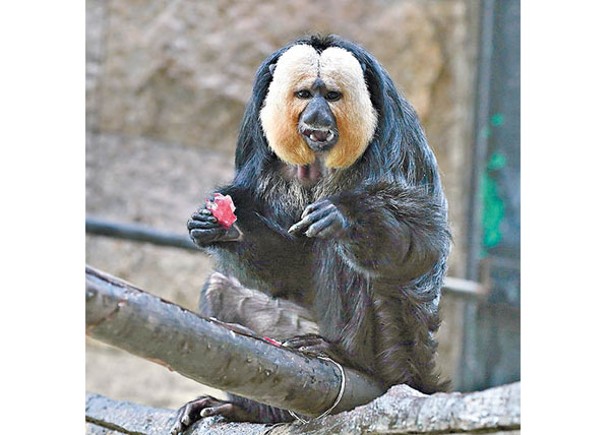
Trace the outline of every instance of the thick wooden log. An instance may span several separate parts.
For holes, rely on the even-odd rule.
[[[339,368],[331,362],[307,356],[300,353],[272,345],[260,338],[245,335],[225,327],[219,322],[201,317],[194,313],[143,291],[118,279],[87,266],[86,273],[86,335],[162,365],[200,383],[280,408],[289,409],[307,416],[318,416],[333,405],[341,388],[342,377]],[[345,383],[344,394],[334,412],[344,411],[368,402],[381,395],[383,391],[377,383],[356,371],[345,369]]]
[[[514,383],[478,392],[464,393],[438,393],[431,395],[425,395],[406,385],[395,385],[385,394],[371,403],[348,412],[313,421],[305,425],[288,425],[269,433],[273,435],[306,435],[397,434],[427,434],[432,435],[464,433],[505,434],[514,435],[520,431],[520,383]],[[196,435],[206,433],[196,431]]]
[[[444,434],[476,434],[515,435],[520,433],[520,382],[478,392],[466,393],[438,393],[430,396],[424,395],[405,385],[394,386],[387,393],[368,404],[358,407],[351,411],[326,417],[306,424],[277,425],[271,429],[268,425],[244,423],[228,423],[219,418],[203,419],[194,425],[189,435],[299,435],[408,434],[440,435]],[[87,396],[86,415],[88,435],[94,435],[108,429],[113,429],[123,433],[144,433],[152,435],[166,434],[172,426],[174,413],[166,409],[153,408],[127,402],[114,401],[102,396],[92,394]]]
[[[85,416],[87,424],[86,435],[131,434],[162,435],[168,435],[174,423],[176,412],[168,409],[156,408],[130,402],[113,400],[97,394],[87,394],[85,410]],[[268,432],[269,426],[264,424],[238,423],[218,423],[218,418],[207,418],[199,421],[188,433],[191,435],[195,434],[214,435],[264,435]]]

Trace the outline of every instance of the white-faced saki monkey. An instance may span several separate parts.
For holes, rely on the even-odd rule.
[[[438,303],[451,242],[447,219],[447,207],[435,159],[413,108],[401,95],[386,71],[372,55],[356,44],[333,35],[306,37],[276,51],[257,70],[253,91],[240,128],[235,158],[236,174],[232,183],[217,190],[234,198],[238,228],[223,228],[204,205],[187,222],[192,240],[215,257],[218,269],[206,282],[201,297],[201,313],[226,322],[239,323],[261,335],[285,341],[292,347],[325,354],[341,364],[364,372],[387,387],[403,382],[427,394],[447,389],[435,369],[436,342],[434,335],[439,326]],[[179,432],[202,416],[221,415],[234,421],[277,422],[293,420],[289,412],[231,395],[229,402],[203,396],[180,409],[174,432]]]

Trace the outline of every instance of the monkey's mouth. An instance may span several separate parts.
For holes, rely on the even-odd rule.
[[[338,132],[332,128],[314,128],[306,126],[302,126],[299,130],[301,135],[305,140],[310,148],[315,152],[320,152],[327,151],[333,147],[338,141]]]

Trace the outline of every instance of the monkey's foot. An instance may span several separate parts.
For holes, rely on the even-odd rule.
[[[322,336],[315,334],[306,334],[289,338],[282,343],[282,346],[296,350],[310,356],[326,356],[332,359],[338,363],[343,363],[345,359],[343,353],[332,343],[328,341]]]
[[[187,403],[178,409],[176,419],[170,433],[172,435],[176,435],[182,433],[199,420],[206,417],[217,416],[222,416],[228,420],[233,421],[247,421],[251,417],[250,413],[230,401],[226,401],[214,398],[210,396],[202,396]]]

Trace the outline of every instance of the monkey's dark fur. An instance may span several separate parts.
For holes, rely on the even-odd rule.
[[[215,256],[219,272],[230,278],[223,285],[229,289],[241,286],[296,303],[309,311],[322,339],[312,339],[310,335],[293,340],[300,345],[323,350],[344,365],[360,370],[377,379],[386,387],[403,382],[427,394],[446,389],[435,370],[436,342],[433,335],[439,327],[438,304],[450,246],[446,203],[439,177],[437,164],[413,109],[403,98],[382,66],[360,46],[335,36],[313,36],[293,42],[267,58],[258,69],[251,99],[247,106],[240,130],[236,153],[236,174],[232,183],[217,190],[232,197],[236,206],[237,224],[242,234],[236,242],[235,232],[190,225],[192,239]],[[259,117],[272,76],[272,67],[282,54],[295,44],[309,44],[320,52],[331,46],[347,49],[361,64],[371,100],[378,117],[374,136],[363,154],[353,165],[328,173],[311,186],[285,176],[285,164],[269,148]],[[323,237],[293,235],[287,230],[302,219],[303,212],[310,204],[321,204],[340,218],[340,230]],[[222,414],[234,419],[267,422],[291,420],[287,412],[232,396],[231,403],[244,411],[240,413],[225,407],[207,414]],[[293,332],[248,325],[247,314],[239,314],[237,308],[214,306],[212,293],[203,291],[202,312],[230,322],[239,321],[263,334],[274,333],[287,337]],[[207,399],[192,415],[204,408],[212,408],[222,402]]]

